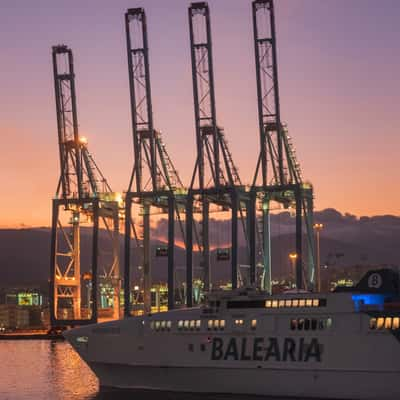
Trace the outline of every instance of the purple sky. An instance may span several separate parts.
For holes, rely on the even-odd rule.
[[[48,225],[50,221],[50,200],[56,189],[59,168],[51,57],[51,45],[65,43],[74,51],[78,102],[78,115],[81,133],[88,137],[90,149],[114,190],[126,190],[132,166],[132,146],[123,15],[126,8],[144,6],[148,21],[154,119],[156,128],[162,131],[169,151],[185,182],[189,180],[195,160],[195,142],[187,13],[189,2],[180,0],[106,1],[2,0],[0,6],[0,46],[1,52],[0,99],[0,129],[2,140],[0,163],[0,180],[3,187],[0,198],[0,226],[15,225],[22,223]],[[282,118],[288,124],[305,177],[314,183],[317,209],[331,207],[356,214],[399,214],[396,198],[400,195],[397,156],[399,151],[400,57],[400,1],[396,0],[276,0],[276,7]],[[256,95],[250,0],[209,0],[212,22],[218,122],[225,128],[231,149],[244,181],[251,181],[258,150]]]

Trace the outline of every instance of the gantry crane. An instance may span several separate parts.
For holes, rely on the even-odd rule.
[[[263,257],[264,273],[263,286],[266,290],[271,291],[271,260],[270,227],[269,217],[271,200],[282,204],[286,207],[296,208],[296,288],[302,288],[306,285],[311,290],[314,280],[314,252],[312,224],[313,202],[313,190],[311,185],[303,180],[293,145],[286,126],[281,120],[279,90],[275,20],[273,0],[254,0],[252,4],[257,87],[260,151],[252,186],[257,193],[262,214],[261,227],[261,246]],[[308,249],[308,276],[304,278],[303,263],[304,265],[302,236],[303,232],[302,223],[302,216],[304,216]],[[261,186],[257,182],[261,174]]]
[[[52,326],[77,324],[97,321],[97,300],[99,271],[101,266],[103,280],[112,284],[113,289],[113,318],[119,318],[119,293],[120,283],[119,260],[119,222],[120,196],[113,192],[88,150],[87,139],[79,134],[73,57],[72,50],[63,44],[52,48],[56,108],[60,166],[60,175],[55,198],[53,198],[50,271],[50,317]],[[89,267],[90,271],[82,276],[81,262],[83,249],[81,247],[81,224],[92,225],[92,244]],[[111,244],[112,254],[109,260],[100,260],[105,265],[99,266],[98,253],[99,223],[104,222]],[[90,288],[90,301],[87,308],[82,305],[82,285],[85,280]],[[87,310],[86,315],[81,310]],[[72,308],[68,310],[72,303]]]
[[[208,4],[204,2],[194,2],[188,9],[190,36],[193,90],[197,153],[195,166],[189,189],[186,214],[186,228],[187,240],[186,244],[187,264],[187,304],[190,305],[192,300],[192,251],[193,201],[197,201],[201,204],[202,212],[201,220],[202,226],[201,247],[202,259],[201,263],[204,270],[204,285],[206,291],[210,288],[209,235],[209,220],[210,206],[213,205],[231,211],[231,271],[232,287],[237,288],[238,244],[239,214],[245,236],[250,242],[254,225],[255,215],[249,196],[245,191],[227,143],[223,129],[217,124],[213,63],[210,12]],[[254,283],[255,275],[255,256],[248,246],[250,260],[251,282]],[[245,221],[244,212],[246,212],[248,221]]]
[[[151,287],[150,221],[151,206],[168,215],[168,308],[174,308],[174,258],[175,218],[177,218],[181,233],[184,238],[184,230],[181,218],[183,199],[186,191],[175,167],[162,140],[161,132],[154,128],[151,95],[149,56],[146,16],[143,8],[127,9],[125,20],[129,81],[134,154],[134,164],[128,189],[125,199],[125,274],[124,279],[125,301],[125,315],[130,315],[130,267],[131,259],[130,248],[131,232],[137,232],[132,220],[132,203],[139,203],[141,208],[140,213],[143,218],[142,227],[142,235],[138,240],[139,244],[138,251],[143,268],[144,288],[144,305],[145,311],[150,311],[151,305],[150,291]]]

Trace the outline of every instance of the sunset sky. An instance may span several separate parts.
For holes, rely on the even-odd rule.
[[[59,171],[58,151],[51,55],[51,46],[63,43],[74,51],[80,132],[88,137],[90,150],[115,191],[126,191],[131,171],[133,155],[129,107],[129,95],[123,15],[127,8],[143,6],[146,10],[148,23],[154,119],[156,128],[162,131],[170,154],[184,181],[189,182],[195,159],[195,140],[187,10],[190,1],[182,0],[56,0],[0,0],[0,100],[0,130],[2,139],[0,161],[0,226],[50,225],[51,199],[55,192]],[[294,141],[305,178],[314,184],[316,210],[331,207],[358,215],[399,214],[397,198],[400,194],[398,158],[400,143],[399,127],[400,123],[400,0],[276,0],[276,8],[282,116]],[[209,0],[212,21],[218,123],[224,128],[243,181],[250,183],[258,153],[256,90],[250,0]]]

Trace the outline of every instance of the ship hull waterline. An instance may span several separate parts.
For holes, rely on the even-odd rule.
[[[295,370],[263,368],[252,369],[244,368],[221,368],[138,366],[99,363],[88,364],[99,379],[100,387],[105,388],[164,391],[171,392],[237,394],[248,395],[325,399],[372,400],[398,400],[400,397],[399,372],[325,370]]]

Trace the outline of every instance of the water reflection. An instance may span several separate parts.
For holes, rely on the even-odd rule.
[[[53,400],[89,399],[98,392],[97,379],[67,343],[44,341],[0,341],[0,400],[30,400],[34,399]]]
[[[98,384],[97,379],[86,364],[80,358],[68,343],[53,342],[49,342],[49,355],[50,363],[51,383],[56,393],[63,393],[59,400],[70,399],[84,399],[98,391]]]
[[[99,390],[97,379],[87,366],[72,349],[70,345],[64,342],[38,341],[0,341],[0,400],[7,400],[132,400],[237,400],[249,400],[258,398],[251,396],[210,395],[164,392],[143,391]]]

